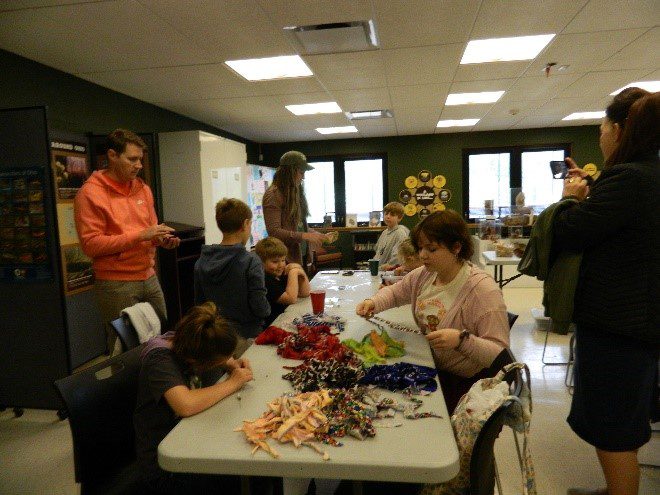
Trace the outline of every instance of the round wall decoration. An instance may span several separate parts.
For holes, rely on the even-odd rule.
[[[452,196],[451,190],[443,188],[447,182],[445,175],[438,175],[434,176],[429,170],[421,170],[417,176],[409,176],[404,180],[405,188],[400,191],[398,195],[399,201],[404,204],[404,212],[406,216],[413,216],[416,212],[421,219],[436,211],[442,211],[446,208],[445,203],[449,202]]]

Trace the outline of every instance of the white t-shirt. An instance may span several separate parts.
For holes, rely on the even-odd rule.
[[[460,291],[469,278],[470,272],[470,266],[465,262],[461,269],[451,282],[442,286],[435,285],[437,274],[432,275],[423,285],[416,300],[415,313],[421,329],[424,334],[437,330],[438,326],[454,302]]]

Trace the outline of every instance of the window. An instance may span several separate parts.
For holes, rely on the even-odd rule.
[[[308,158],[308,162],[316,169],[306,172],[304,183],[310,214],[307,220],[311,226],[320,226],[323,222],[323,217],[327,214],[333,214],[333,225],[338,226],[344,226],[346,213],[357,213],[358,224],[367,225],[370,211],[382,211],[386,194],[385,188],[387,183],[386,174],[386,157],[382,155],[370,155],[366,156]]]
[[[517,147],[463,150],[463,206],[466,217],[474,219],[490,214],[485,209],[485,201],[493,200],[493,215],[504,216],[510,213],[516,197],[521,190],[525,195],[525,205],[543,207],[559,200],[564,183],[552,177],[549,165],[550,160],[561,160],[570,155],[570,144],[562,144],[539,147]]]

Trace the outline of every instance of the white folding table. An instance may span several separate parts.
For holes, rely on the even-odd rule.
[[[252,345],[244,354],[252,364],[254,379],[237,394],[232,395],[200,414],[182,419],[161,443],[158,450],[159,465],[165,470],[175,472],[273,476],[289,478],[313,478],[435,483],[450,480],[459,471],[459,455],[440,387],[436,392],[422,398],[425,403],[419,411],[432,411],[441,414],[443,418],[427,418],[415,420],[400,419],[401,427],[377,428],[375,437],[362,441],[352,438],[344,438],[342,447],[324,446],[331,458],[326,462],[310,448],[270,442],[281,455],[277,460],[262,450],[251,455],[252,445],[247,442],[243,433],[232,431],[244,421],[255,419],[265,411],[267,403],[282,394],[294,391],[289,382],[281,378],[287,371],[282,366],[296,366],[300,361],[284,359],[277,355],[274,346]],[[355,305],[377,290],[381,278],[357,271],[351,276],[321,272],[312,280],[312,289],[326,289],[326,312],[346,318],[346,329],[339,338],[361,338],[375,326],[355,314]],[[434,365],[428,344],[422,335],[387,329],[393,338],[405,341],[407,354],[398,360],[430,366]],[[274,323],[280,326],[311,310],[310,298],[305,298],[290,306]],[[409,305],[381,313],[388,320],[414,327]]]
[[[524,274],[520,273],[508,278],[503,278],[503,266],[508,265],[518,265],[520,258],[514,255],[507,257],[498,257],[495,251],[484,251],[482,254],[487,266],[491,264],[494,268],[494,278],[501,288]]]

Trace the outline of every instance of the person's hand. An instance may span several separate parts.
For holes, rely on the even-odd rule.
[[[289,271],[293,269],[301,269],[302,271],[302,267],[300,264],[296,263],[290,263],[285,266],[285,270],[284,272],[287,276],[289,272]]]
[[[443,328],[431,332],[425,335],[432,349],[437,351],[450,349],[454,349],[460,344],[460,332],[458,329],[448,328]]]
[[[173,237],[165,237],[160,240],[159,246],[165,249],[173,249],[179,246],[180,244],[180,239],[177,237],[171,236]]]
[[[172,232],[174,232],[174,229],[164,224],[159,224],[148,227],[139,234],[138,239],[142,241],[150,241],[156,238],[157,240],[158,238],[163,239],[172,237]]]
[[[567,178],[583,179],[589,175],[588,173],[578,166],[574,160],[570,157],[566,157],[564,160],[567,165],[568,169],[567,174]]]
[[[405,268],[406,267],[400,266],[394,269],[394,275],[401,276],[399,275],[403,275],[406,273]]]
[[[587,196],[589,192],[588,182],[584,179],[576,177],[566,177],[564,181],[564,185],[562,194],[562,198],[565,198],[569,196],[574,196],[580,201],[584,200]]]
[[[326,234],[318,233],[320,232],[311,231],[309,232],[304,232],[302,235],[303,240],[307,241],[314,245],[319,246],[323,243],[326,238]]]
[[[253,380],[253,374],[251,369],[246,367],[236,367],[231,370],[230,376],[228,380],[233,382],[236,386],[237,390],[241,388],[246,383]]]
[[[375,304],[373,300],[369,299],[365,299],[365,300],[358,304],[356,308],[356,312],[359,316],[368,317],[372,316],[375,308]]]
[[[236,368],[246,368],[251,370],[251,364],[247,358],[242,358],[236,359],[232,357],[225,363],[225,367],[228,371],[232,370]]]

